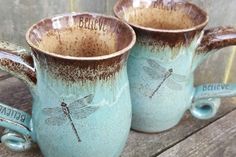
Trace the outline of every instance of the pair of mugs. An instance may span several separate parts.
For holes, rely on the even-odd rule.
[[[195,5],[187,2],[174,0],[163,0],[149,1],[119,0],[114,7],[114,12],[121,20],[113,17],[90,13],[71,13],[44,19],[31,27],[26,34],[26,39],[31,48],[31,54],[23,48],[7,42],[0,42],[0,65],[1,69],[12,74],[25,82],[28,86],[33,97],[32,117],[24,112],[0,103],[0,126],[7,128],[0,140],[10,149],[16,151],[23,151],[29,149],[33,143],[38,143],[45,157],[117,157],[121,154],[128,136],[132,117],[132,128],[138,131],[152,133],[167,130],[178,124],[185,112],[189,109],[194,116],[200,119],[207,119],[215,116],[220,104],[220,97],[236,96],[236,84],[211,84],[194,87],[194,71],[198,65],[214,53],[217,49],[236,44],[236,29],[228,27],[222,27],[210,29],[203,31],[208,22],[208,15],[201,9]]]

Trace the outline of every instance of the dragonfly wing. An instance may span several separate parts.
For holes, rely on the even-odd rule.
[[[159,73],[154,69],[144,66],[143,69],[147,75],[153,79],[153,80],[157,80],[163,77],[164,76]]]
[[[99,107],[97,106],[87,106],[89,107],[82,108],[78,111],[80,112],[73,112],[72,110],[72,117],[76,118],[77,119],[82,119],[86,118],[93,113],[97,111]]]
[[[90,105],[92,103],[94,96],[95,95],[91,94],[87,96],[85,96],[85,97],[73,102],[73,104],[72,102],[69,106],[70,111],[77,112],[78,112],[83,108]]]
[[[59,126],[64,124],[65,123],[67,119],[66,115],[60,115],[62,116],[53,117],[46,119],[45,122],[47,125],[55,126]]]
[[[176,82],[172,79],[171,78],[166,81],[166,86],[171,89],[176,90],[182,90],[182,86]]]
[[[161,73],[166,73],[167,71],[167,70],[154,60],[152,59],[148,59],[147,61],[150,67],[152,67],[153,70],[158,71]]]
[[[182,82],[186,81],[186,76],[177,74],[173,73],[175,74],[172,74],[174,80],[176,80],[178,82]]]
[[[61,107],[57,107],[55,108],[44,108],[42,112],[44,112],[42,113],[48,116],[52,116],[50,117],[60,114],[64,113],[63,112]]]

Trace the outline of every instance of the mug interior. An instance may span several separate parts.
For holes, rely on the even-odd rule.
[[[117,16],[122,19],[133,25],[150,28],[154,29],[169,30],[174,30],[189,29],[207,22],[208,18],[207,13],[195,5],[191,3],[180,0],[155,0],[151,1],[143,0],[119,0],[115,6],[114,11]]]
[[[80,57],[92,57],[108,55],[115,53],[124,49],[131,45],[132,42],[134,42],[134,34],[132,29],[126,24],[122,22],[117,19],[112,17],[95,14],[83,13],[85,14],[70,14],[58,16],[51,18],[45,19],[31,27],[27,34],[27,40],[29,44],[35,48],[47,53],[59,55],[63,56]]]

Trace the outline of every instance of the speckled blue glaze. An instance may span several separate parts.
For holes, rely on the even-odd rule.
[[[128,63],[128,71],[130,83],[132,104],[133,106],[132,110],[133,114],[132,121],[132,128],[138,131],[151,133],[165,131],[177,125],[187,110],[190,110],[195,117],[201,119],[208,119],[214,117],[219,107],[220,103],[219,97],[231,96],[235,96],[236,91],[235,85],[215,84],[204,85],[196,88],[194,86],[194,72],[198,65],[213,54],[214,50],[208,53],[199,53],[197,49],[200,45],[203,34],[200,34],[194,39],[188,47],[182,46],[183,47],[171,48],[169,47],[161,48],[143,45],[143,42],[138,41],[132,50]],[[173,73],[164,80],[164,76],[168,73],[168,69],[172,69]],[[145,41],[142,37],[137,38]],[[153,92],[158,88],[159,88],[155,93]]]
[[[133,114],[132,121],[132,128],[138,131],[152,133],[163,131],[171,128],[178,124],[186,111],[190,110],[193,115],[200,119],[208,119],[214,117],[220,105],[220,97],[229,96],[235,96],[236,92],[235,85],[215,84],[211,84],[194,87],[194,71],[200,64],[217,50],[224,47],[232,45],[236,45],[236,29],[231,27],[221,27],[204,30],[208,22],[209,18],[206,12],[197,6],[186,1],[178,0],[144,0],[140,1],[128,0],[118,0],[114,8],[114,12],[116,16],[130,24],[135,30],[137,37],[137,42],[132,51],[128,63],[128,73],[131,91],[132,109]]]
[[[42,151],[46,157],[50,157],[55,156],[55,157],[74,156],[99,156],[101,157],[109,155],[116,157],[118,157],[124,147],[129,131],[131,116],[131,110],[129,88],[127,77],[126,66],[124,66],[120,72],[111,80],[104,80],[93,82],[88,82],[82,83],[77,82],[73,84],[69,84],[50,77],[50,73],[47,73],[46,69],[37,68],[38,84],[35,90],[35,95],[33,104],[33,127],[36,131],[34,136]],[[59,127],[57,126],[51,126],[44,123],[49,117],[43,113],[44,108],[52,108],[60,106],[62,101],[69,104],[76,100],[77,100],[82,98],[90,94],[94,95],[91,105],[99,108],[93,113],[86,118],[77,120],[72,117],[80,138],[81,138],[81,142],[78,141],[70,125],[69,121]]]
[[[1,138],[2,143],[12,150],[17,151],[23,151],[31,148],[33,143],[37,143],[45,157],[118,157],[121,153],[125,145],[131,125],[131,106],[130,91],[127,72],[127,63],[129,51],[135,43],[135,34],[131,27],[115,18],[96,14],[88,14],[90,13],[78,14],[73,13],[59,16],[50,19],[46,19],[31,27],[26,36],[28,42],[32,49],[32,53],[28,53],[25,49],[6,42],[0,42],[0,68],[10,73],[24,81],[28,86],[31,92],[33,99],[32,117],[27,113],[10,107],[4,104],[0,103],[0,126],[7,128]],[[115,43],[116,50],[110,54],[101,56],[81,57],[61,55],[41,50],[37,44],[42,40],[41,38],[45,32],[59,26],[65,29],[72,23],[76,25],[79,18],[80,26],[83,24],[80,20],[84,18],[96,21],[93,26],[82,28],[74,27],[69,30],[71,32],[81,29],[85,32],[100,34],[99,38],[105,38],[104,35],[115,35]],[[98,31],[101,26],[103,32]],[[111,41],[106,41],[105,45]],[[98,25],[98,21],[102,23]],[[89,43],[92,45],[97,43]],[[111,38],[114,36],[107,36]]]
[[[156,53],[151,53],[151,48],[142,46],[137,42],[131,53],[128,64],[128,72],[130,81],[132,101],[133,107],[133,115],[132,128],[136,130],[141,130],[147,132],[151,132],[162,131],[174,126],[179,122],[186,110],[190,107],[192,99],[194,93],[193,82],[193,64],[192,62],[194,54],[194,50],[196,47],[196,40],[189,48],[180,50],[179,55],[173,58],[172,54],[172,50],[167,48],[162,50]],[[163,77],[157,77],[157,79],[153,79],[149,76],[144,67],[149,67],[154,69],[153,76],[157,70],[155,67],[151,67],[148,63],[150,59],[156,62],[166,69],[172,68],[175,73],[182,75],[186,77],[182,82],[177,82],[181,87],[183,89],[177,89],[173,90],[165,85],[170,82],[164,82],[162,86],[156,93],[152,98],[150,98],[152,94],[163,79]]]

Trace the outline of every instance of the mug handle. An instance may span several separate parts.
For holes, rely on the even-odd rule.
[[[193,116],[199,119],[208,119],[213,118],[216,114],[219,108],[221,101],[220,101],[222,97],[231,97],[236,96],[236,84],[224,84],[218,83],[220,84],[209,84],[201,85],[195,88],[195,90],[193,98],[193,103],[190,110]],[[215,51],[228,46],[235,45],[236,45],[236,29],[232,27],[219,27],[215,28],[212,28],[205,31],[204,32],[200,42],[199,48],[198,46],[197,50],[197,54],[195,60],[199,64],[202,62],[211,55],[214,54]]]
[[[30,149],[34,140],[33,136],[32,121],[31,116],[27,113],[11,107],[0,102],[0,126],[6,128],[1,139],[1,141],[5,146],[14,151],[24,151]],[[23,48],[10,43],[4,41],[0,41],[0,69],[11,74],[26,83],[29,87],[32,92],[35,87],[36,83],[36,75],[35,70],[33,66],[33,60],[31,55]]]

